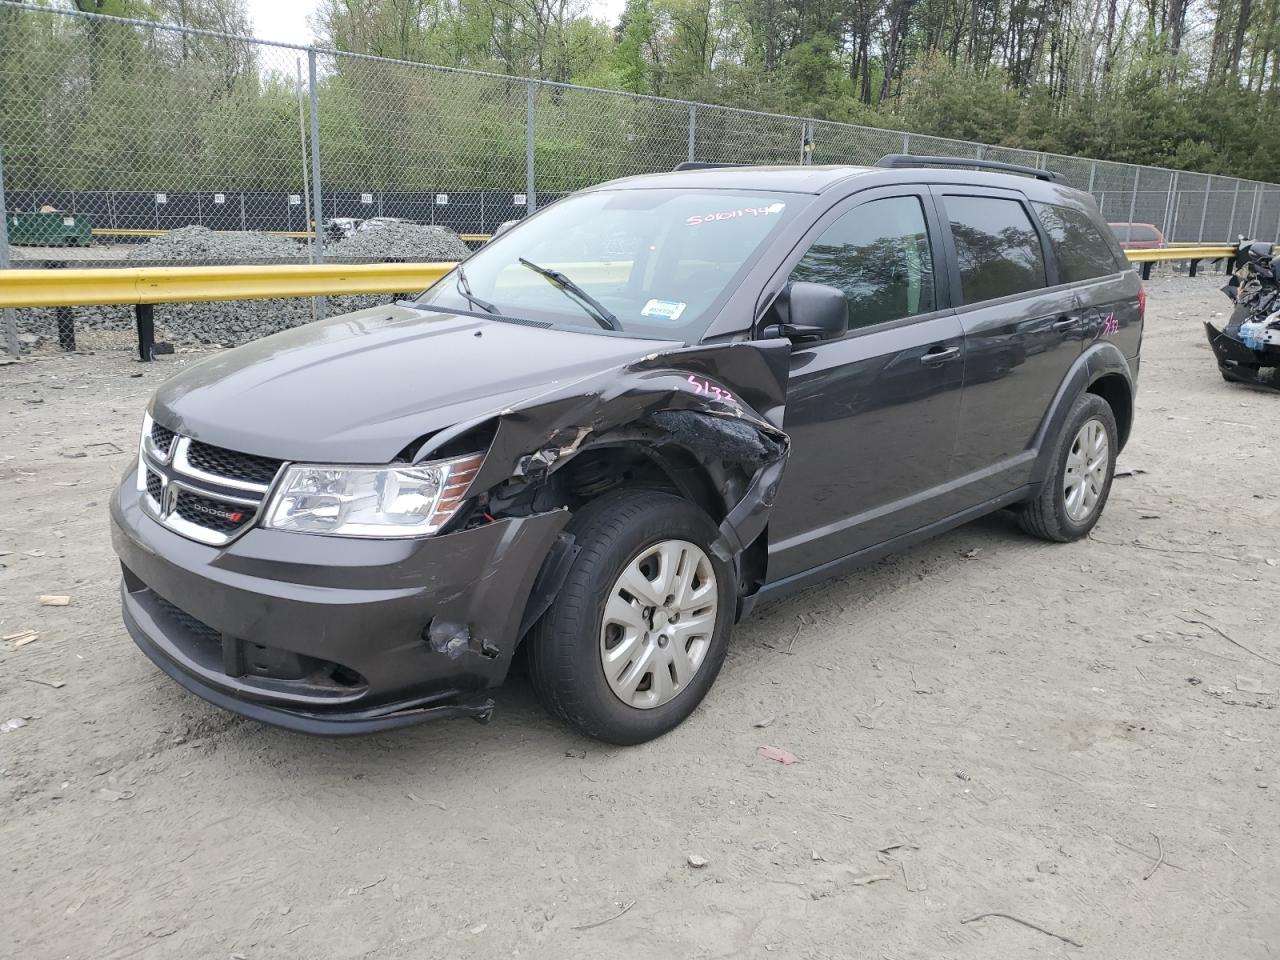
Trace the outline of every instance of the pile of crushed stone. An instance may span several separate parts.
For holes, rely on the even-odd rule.
[[[209,261],[223,263],[262,263],[299,261],[308,258],[305,244],[291,238],[251,231],[214,231],[202,226],[193,225],[171,230],[168,234],[156,237],[129,250],[127,259],[145,261]]]
[[[409,262],[426,262],[455,261],[465,258],[470,251],[457,234],[443,227],[393,222],[385,222],[372,229],[358,230],[350,236],[334,244],[326,245],[325,259],[344,260],[393,260]]]

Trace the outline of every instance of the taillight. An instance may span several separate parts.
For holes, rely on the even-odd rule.
[[[1140,285],[1140,288],[1138,296],[1139,318],[1140,321],[1144,320],[1147,303],[1147,294],[1145,288]]]

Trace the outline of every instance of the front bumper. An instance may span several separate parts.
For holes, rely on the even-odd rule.
[[[447,535],[409,540],[366,540],[306,535],[255,528],[224,547],[202,545],[172,532],[142,512],[131,471],[111,501],[112,539],[123,568],[122,599],[124,624],[142,651],[184,687],[218,706],[264,722],[307,733],[354,734],[402,726],[436,717],[465,715],[485,719],[493,707],[482,692],[501,683],[509,668],[534,582],[569,516],[565,510],[500,521]]]
[[[1207,337],[1221,372],[1228,378],[1272,390],[1280,390],[1280,350],[1270,349],[1263,351],[1253,350],[1224,330],[1219,330],[1206,321],[1205,328]]]

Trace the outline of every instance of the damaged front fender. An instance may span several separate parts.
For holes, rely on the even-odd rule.
[[[505,486],[541,485],[585,450],[626,442],[653,449],[678,448],[712,471],[722,504],[719,540],[712,547],[723,559],[733,562],[764,533],[789,453],[790,440],[782,429],[791,351],[790,341],[779,339],[674,349],[654,353],[583,380],[559,386],[523,402],[433,436],[419,450],[414,460],[430,459],[449,444],[472,431],[483,430],[493,435],[485,458],[466,495],[471,498]]]

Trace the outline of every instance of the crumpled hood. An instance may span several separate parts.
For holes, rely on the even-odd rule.
[[[385,463],[422,435],[497,410],[673,345],[668,343],[521,326],[517,324],[387,305],[304,325],[210,357],[168,380],[155,394],[151,412],[158,422],[187,436],[230,449],[281,459],[322,462]]]

